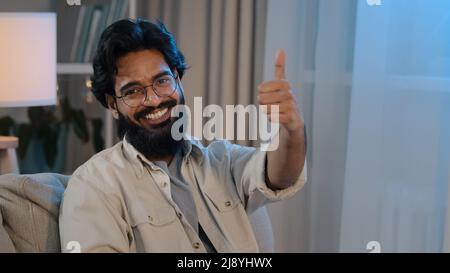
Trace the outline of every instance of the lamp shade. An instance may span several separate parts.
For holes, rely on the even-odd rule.
[[[51,105],[56,103],[57,80],[56,61],[56,13],[0,13],[0,107],[13,107],[28,106]]]

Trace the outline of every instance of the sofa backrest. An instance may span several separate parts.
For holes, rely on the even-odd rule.
[[[59,230],[58,225],[59,207],[63,194],[68,182],[69,176],[52,173],[38,173],[40,174],[26,175],[8,174],[0,176],[0,213],[2,216],[2,229],[10,236],[8,238],[0,232],[0,236],[6,241],[11,241],[16,252],[60,252]]]

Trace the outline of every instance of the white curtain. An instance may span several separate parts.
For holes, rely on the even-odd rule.
[[[288,78],[294,82],[308,130],[308,151],[309,175],[306,187],[289,201],[273,205],[270,209],[276,236],[277,250],[295,252],[335,252],[340,251],[369,252],[368,242],[379,243],[381,252],[450,251],[450,213],[446,210],[448,190],[450,163],[450,3],[446,0],[423,1],[419,0],[381,0],[379,5],[371,5],[365,0],[328,1],[324,0],[268,0],[266,37],[265,78],[270,78],[272,71],[272,52],[279,47],[286,47],[288,52]]]
[[[273,71],[273,54],[277,48],[284,47],[287,52],[287,77],[295,86],[294,90],[304,116],[308,134],[308,182],[302,191],[291,199],[284,202],[271,205],[270,210],[272,221],[275,231],[276,250],[282,252],[336,252],[339,248],[339,235],[345,168],[345,159],[350,96],[356,2],[352,0],[329,1],[307,0],[268,0],[265,66],[265,79],[271,78]]]
[[[350,120],[340,242],[340,251],[367,252],[366,246],[369,241],[378,241],[382,252],[440,252],[443,248],[450,163],[450,2],[446,0],[423,1],[419,0],[383,0],[381,6],[370,6],[362,1],[358,2],[357,30],[355,44],[353,84],[351,99]]]

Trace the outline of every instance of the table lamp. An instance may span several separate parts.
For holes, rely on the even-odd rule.
[[[56,59],[56,13],[0,13],[0,107],[20,107],[54,105],[56,101],[57,82]],[[19,173],[17,159],[15,150],[19,144],[19,138],[11,136],[0,136],[0,174],[11,173]]]

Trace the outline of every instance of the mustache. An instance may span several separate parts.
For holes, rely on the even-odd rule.
[[[147,107],[141,111],[135,114],[134,117],[137,121],[138,120],[145,117],[147,115],[158,109],[165,108],[169,108],[173,107],[177,105],[177,101],[173,99],[170,100],[162,102],[157,106],[155,107],[151,106]]]

